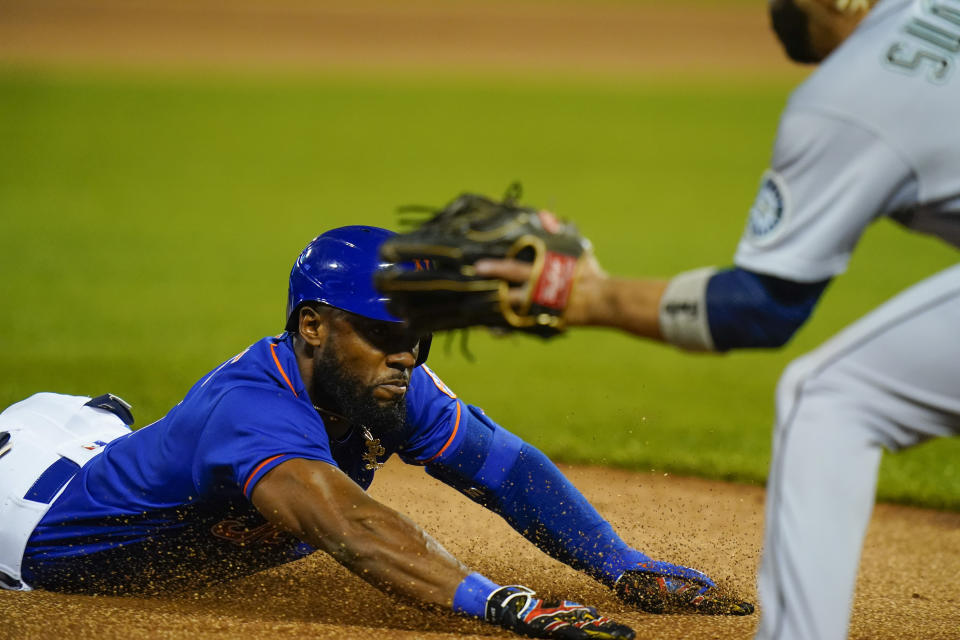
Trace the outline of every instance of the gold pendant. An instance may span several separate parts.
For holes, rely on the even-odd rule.
[[[367,450],[362,456],[362,459],[365,463],[364,468],[368,470],[377,470],[382,468],[384,464],[378,461],[378,457],[383,455],[386,451],[379,439],[374,439],[368,428],[364,426],[361,431]]]

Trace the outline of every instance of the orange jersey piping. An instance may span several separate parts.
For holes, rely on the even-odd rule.
[[[298,397],[298,395],[285,371],[284,371],[275,351],[276,343],[271,343],[271,353],[273,357],[275,363],[278,369],[284,380],[296,397]]]
[[[426,464],[442,455],[447,449],[453,441],[458,431],[461,414],[460,402],[458,400],[456,403],[457,410],[455,423],[453,431],[447,441],[439,451],[428,459],[422,462]]]
[[[263,461],[258,465],[250,475],[244,486],[243,491],[244,495],[247,495],[247,490],[251,481],[256,475],[264,466],[286,454],[278,454]]]

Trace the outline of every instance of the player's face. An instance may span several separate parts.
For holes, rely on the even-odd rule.
[[[346,374],[358,380],[371,391],[372,398],[382,403],[394,402],[405,395],[410,374],[415,364],[419,351],[419,337],[399,323],[383,322],[340,311],[334,318],[334,330],[332,334]]]
[[[402,428],[406,418],[405,396],[419,350],[419,338],[395,323],[378,322],[332,309],[327,316],[328,338],[314,364],[312,397],[319,399],[330,409],[340,412],[352,422],[364,425],[377,435]]]
[[[874,0],[855,2],[851,0],[842,3],[837,0],[768,0],[772,25],[789,57],[795,61],[803,63],[816,63],[822,61],[840,45],[854,30],[874,3]]]

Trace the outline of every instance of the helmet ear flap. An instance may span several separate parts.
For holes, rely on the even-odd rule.
[[[299,331],[300,319],[302,310],[312,303],[314,301],[304,300],[296,305],[292,312],[289,312],[285,329],[285,331],[294,334]],[[322,306],[322,303],[316,303],[311,308],[314,312],[318,311],[318,307]]]
[[[302,302],[297,304],[293,310],[287,308],[286,317],[285,331],[291,333],[296,333],[299,321],[299,311],[303,304]]]
[[[419,344],[418,356],[414,366],[418,367],[424,364],[428,357],[434,334],[430,333],[420,339]]]

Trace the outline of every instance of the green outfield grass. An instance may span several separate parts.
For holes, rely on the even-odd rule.
[[[113,390],[134,403],[140,426],[160,417],[206,371],[260,337],[281,329],[287,273],[295,255],[320,230],[352,222],[394,226],[396,204],[441,204],[465,188],[498,194],[513,179],[524,180],[528,200],[579,220],[608,270],[625,275],[670,275],[680,269],[729,263],[769,149],[789,83],[756,80],[692,82],[661,80],[624,84],[543,82],[529,87],[515,81],[327,77],[244,78],[0,70],[0,405],[41,390],[91,394]],[[848,273],[830,287],[814,318],[785,351],[714,356],[689,355],[610,332],[586,330],[547,343],[523,337],[496,339],[482,332],[471,333],[472,364],[439,337],[430,362],[456,391],[557,459],[762,483],[768,464],[774,385],[786,363],[910,283],[957,260],[953,250],[882,221],[867,233]],[[960,441],[933,442],[883,461],[881,498],[960,509]]]

